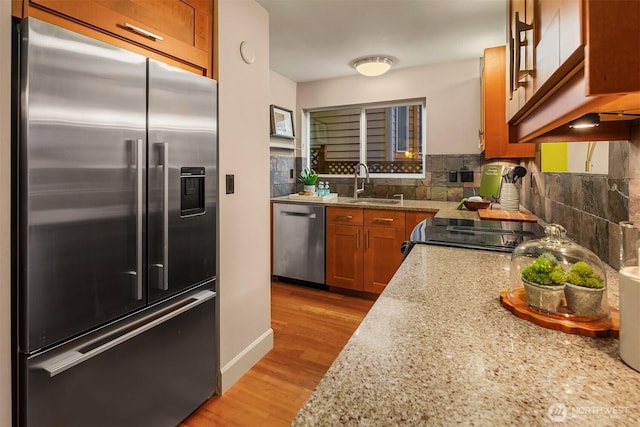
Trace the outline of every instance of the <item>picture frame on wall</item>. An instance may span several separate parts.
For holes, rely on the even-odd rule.
[[[270,114],[271,136],[274,137],[290,139],[295,139],[292,111],[272,104],[270,107]]]

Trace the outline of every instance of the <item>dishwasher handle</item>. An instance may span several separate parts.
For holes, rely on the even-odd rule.
[[[305,213],[301,212],[285,211],[281,211],[281,214],[287,216],[307,217],[308,218],[315,219],[316,217],[316,213]]]

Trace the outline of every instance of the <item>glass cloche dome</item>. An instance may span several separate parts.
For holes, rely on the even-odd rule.
[[[512,304],[526,304],[529,308],[548,316],[558,318],[565,318],[576,321],[591,321],[603,318],[609,315],[605,266],[597,255],[567,238],[565,228],[557,224],[552,224],[545,227],[546,237],[525,242],[517,246],[512,253],[510,268],[510,286],[508,292],[508,297]]]

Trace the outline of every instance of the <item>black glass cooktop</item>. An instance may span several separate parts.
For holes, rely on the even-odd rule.
[[[506,252],[512,252],[515,247],[524,241],[544,237],[544,228],[536,223],[532,223],[505,221],[471,220],[439,218],[429,218],[417,224],[411,233],[409,245],[418,244],[425,244],[458,247]]]

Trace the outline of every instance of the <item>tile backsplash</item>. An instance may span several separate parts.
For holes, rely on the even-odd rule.
[[[296,177],[299,172],[295,167],[295,158],[291,155],[270,155],[270,177],[271,181],[270,190],[270,197],[274,197],[285,196],[294,193],[296,190]]]
[[[458,201],[465,197],[469,197],[478,193],[482,166],[486,163],[496,163],[486,161],[482,155],[428,155],[426,159],[426,170],[425,177],[421,179],[381,178],[372,178],[370,183],[365,185],[364,197],[390,198],[395,194],[403,194],[406,199],[425,200]],[[302,184],[296,182],[296,179],[289,179],[289,168],[294,165],[294,178],[298,175],[302,167],[302,158],[296,157],[294,164],[291,157],[271,155],[271,198],[302,190]],[[328,181],[332,192],[337,192],[340,196],[353,197],[354,177],[342,178],[327,178],[321,177],[320,181]],[[461,182],[460,171],[473,171],[474,182]],[[457,182],[449,182],[448,177],[449,171],[457,171]],[[503,164],[515,164],[503,162]]]
[[[628,220],[640,223],[640,120],[635,120],[631,141],[613,141],[609,145],[609,171],[607,175],[571,173],[544,173],[539,171],[534,160],[526,160],[521,163],[529,170],[522,182],[520,204],[545,221],[563,225],[567,230],[569,237],[594,252],[614,268],[619,268],[619,221]],[[483,155],[428,155],[426,161],[426,173],[423,179],[374,178],[365,187],[364,197],[390,198],[401,192],[406,199],[455,201],[478,194],[481,169],[484,164],[497,162],[484,160]],[[271,197],[283,196],[302,190],[302,184],[295,182],[303,163],[301,157],[294,157],[293,153],[278,155],[271,153]],[[320,178],[329,182],[332,191],[346,197],[353,197],[354,178]],[[448,173],[452,171],[473,170],[474,182],[462,183],[458,172],[456,182],[449,182]],[[516,163],[498,162],[506,166],[511,166]]]
[[[568,237],[594,252],[605,262],[617,269],[620,264],[620,221],[629,220],[640,223],[640,120],[633,128],[631,141],[611,141],[609,145],[609,166],[607,175],[571,173],[541,173],[532,160],[522,163],[530,171],[524,179],[521,194],[521,204],[547,223],[558,223],[566,227]]]

